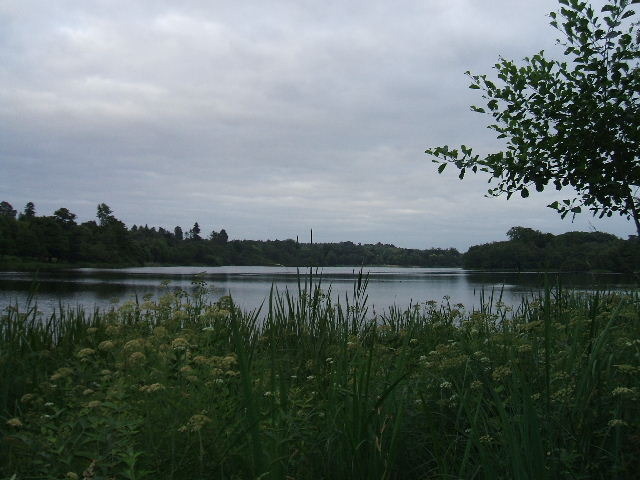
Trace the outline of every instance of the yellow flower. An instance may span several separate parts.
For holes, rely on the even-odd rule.
[[[198,365],[206,365],[210,362],[209,358],[203,355],[199,355],[193,358],[193,363],[197,364]]]
[[[171,343],[171,345],[172,349],[177,350],[185,350],[189,347],[189,343],[185,338],[181,337],[176,337]]]
[[[612,392],[613,397],[614,396],[630,396],[634,394],[636,392],[632,389],[627,387],[616,387]]]
[[[103,351],[108,351],[112,350],[115,346],[114,342],[110,340],[107,340],[100,342],[98,346],[98,350]]]
[[[139,338],[138,339],[134,339],[129,341],[124,345],[123,349],[126,351],[138,351],[144,349],[145,343],[143,339]]]
[[[157,391],[164,390],[165,388],[162,384],[158,383],[153,383],[155,384],[140,386],[139,391],[147,393],[152,393]]]
[[[512,372],[510,368],[506,366],[499,366],[493,371],[492,376],[494,380],[499,381],[500,381],[510,375],[511,375]]]
[[[205,425],[211,422],[211,419],[203,413],[202,414],[198,414],[191,416],[187,423],[178,429],[181,432],[197,432],[201,430]]]
[[[140,352],[133,352],[129,357],[129,361],[132,363],[141,363],[145,361],[146,357],[144,353]]]
[[[161,326],[157,326],[159,327],[154,328],[153,332],[154,336],[160,338],[168,336],[168,332],[166,328]]]
[[[34,394],[29,393],[24,395],[21,398],[21,402],[24,403],[28,403],[32,401],[35,397]]]
[[[613,427],[628,426],[628,423],[620,419],[613,419],[608,422],[608,426]]]
[[[113,324],[109,324],[105,329],[105,332],[109,335],[111,336],[119,334],[121,329],[120,325]]]
[[[15,417],[6,421],[6,425],[7,425],[14,428],[19,428],[23,426],[22,422],[16,417]]]
[[[84,348],[77,352],[76,357],[80,359],[86,359],[86,358],[95,354],[95,350],[91,348]]]
[[[66,367],[62,367],[57,370],[54,373],[50,378],[51,381],[55,381],[69,376],[73,374],[73,370],[70,368]]]

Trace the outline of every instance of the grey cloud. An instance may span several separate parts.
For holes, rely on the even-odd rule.
[[[233,238],[282,238],[304,234],[311,227],[323,241],[391,242],[404,246],[454,246],[464,249],[470,244],[500,238],[509,227],[519,223],[554,232],[589,227],[590,216],[572,225],[545,208],[551,195],[536,195],[526,201],[484,198],[487,180],[480,177],[459,182],[453,174],[438,175],[424,152],[425,146],[466,143],[487,152],[499,147],[481,117],[467,108],[481,99],[468,86],[464,70],[488,74],[499,55],[517,59],[543,48],[554,49],[553,34],[544,16],[556,2],[473,2],[469,0],[341,2],[282,1],[278,2],[58,1],[13,0],[0,4],[0,160],[3,172],[0,193],[16,207],[33,200],[42,214],[65,205],[85,220],[94,217],[96,203],[107,202],[126,223],[189,227],[196,220],[207,230],[225,227]],[[622,235],[632,230],[622,219],[593,225]]]

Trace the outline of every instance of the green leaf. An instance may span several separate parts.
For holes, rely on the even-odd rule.
[[[480,89],[481,87],[475,84],[471,84],[469,87],[469,89]]]
[[[443,172],[447,165],[446,163],[442,163],[438,168],[438,173],[441,174]]]
[[[521,192],[520,193],[522,198],[527,198],[529,196],[529,192],[527,188],[522,188]]]

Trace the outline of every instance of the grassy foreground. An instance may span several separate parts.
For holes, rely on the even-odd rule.
[[[205,284],[196,282],[194,294],[169,293],[156,302],[128,303],[110,312],[90,314],[81,310],[66,310],[45,321],[39,320],[33,309],[22,313],[9,306],[0,316],[0,479],[361,479],[502,478],[506,479],[581,478],[634,478],[640,468],[640,295],[579,294],[549,289],[534,301],[525,302],[515,311],[499,303],[468,313],[462,306],[429,302],[405,311],[393,309],[374,319],[366,309],[366,279],[359,278],[350,297],[338,303],[308,279],[295,294],[274,292],[259,313],[241,313],[227,297],[212,305],[204,301]]]

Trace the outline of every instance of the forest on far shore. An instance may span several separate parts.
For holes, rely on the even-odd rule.
[[[507,234],[510,240],[473,246],[464,254],[454,248],[406,249],[387,244],[356,244],[352,242],[326,243],[301,243],[296,240],[231,240],[224,229],[203,234],[197,222],[186,232],[178,225],[171,231],[162,227],[134,226],[129,228],[114,216],[112,210],[104,203],[97,206],[97,221],[77,222],[77,216],[65,208],[57,209],[52,216],[38,216],[31,201],[20,214],[7,201],[0,202],[0,269],[26,269],[62,266],[111,266],[116,267],[146,265],[251,265],[328,266],[389,265],[427,267],[462,267],[474,269],[593,271],[636,272],[640,265],[640,244],[635,237],[627,241],[603,232],[571,232],[555,235],[524,227],[512,227]]]

